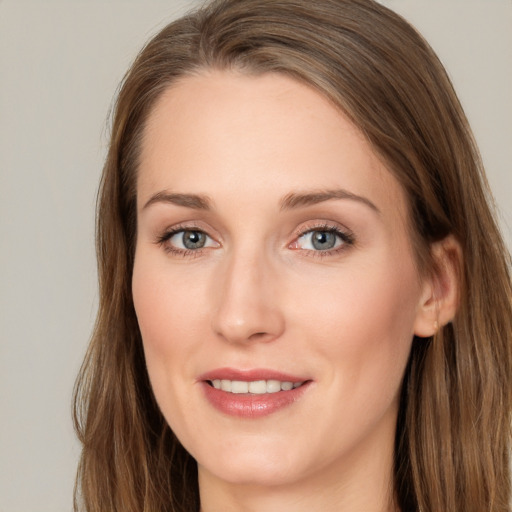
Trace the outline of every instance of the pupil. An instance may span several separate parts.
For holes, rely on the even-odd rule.
[[[312,242],[314,248],[320,250],[326,250],[330,249],[334,247],[336,242],[336,238],[335,234],[330,232],[324,231],[318,231],[313,233]]]
[[[188,249],[195,249],[202,248],[205,244],[205,240],[206,238],[204,233],[197,231],[186,231],[183,235],[183,245]]]

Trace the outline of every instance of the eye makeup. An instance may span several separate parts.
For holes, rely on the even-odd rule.
[[[355,242],[355,238],[352,232],[345,228],[341,228],[338,224],[326,221],[314,222],[303,225],[295,231],[293,241],[287,245],[288,249],[299,251],[305,255],[324,258],[337,255],[348,250]],[[156,237],[155,243],[162,247],[166,253],[183,257],[197,257],[202,255],[205,251],[221,247],[220,243],[210,236],[205,229],[194,224],[186,223],[167,228],[164,232]]]

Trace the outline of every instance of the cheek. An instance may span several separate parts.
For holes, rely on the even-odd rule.
[[[156,278],[155,273],[147,270],[147,268],[140,264],[134,266],[132,286],[134,305],[146,353],[157,352],[162,352],[166,350],[167,344],[166,340],[170,325],[172,322],[172,315],[170,307],[173,299],[172,293],[165,284],[164,280]]]
[[[394,428],[398,406],[399,391],[411,347],[418,289],[413,266],[406,269],[390,260],[390,264],[377,267],[370,265],[358,269],[351,267],[350,275],[340,275],[338,282],[332,281],[333,292],[328,297],[319,289],[313,289],[303,313],[302,330],[308,334],[306,343],[314,347],[313,357],[319,371],[321,388],[328,390],[325,394],[325,401],[318,413],[324,417],[327,430],[325,435],[332,439],[330,449],[344,449],[351,443],[355,443],[376,429],[386,417],[387,424]],[[331,404],[342,404],[337,408]]]
[[[178,398],[179,388],[176,378],[182,374],[184,360],[189,358],[194,346],[190,343],[196,323],[185,313],[193,311],[192,300],[186,295],[180,294],[180,287],[175,286],[172,277],[154,258],[146,258],[144,254],[137,254],[135,262],[132,281],[132,290],[134,305],[141,334],[147,369],[152,388],[160,408],[169,421],[167,414],[170,410],[176,409],[175,404]]]
[[[148,257],[141,251],[136,257],[132,281],[132,290],[134,305],[141,334],[147,370],[155,398],[167,422],[179,428],[184,422],[184,412],[186,408],[182,398],[189,396],[190,391],[187,387],[194,383],[194,374],[190,364],[201,350],[204,336],[199,336],[200,329],[197,314],[198,309],[197,294],[190,285],[186,286],[176,274],[172,274],[164,263],[159,262],[158,258]]]
[[[413,339],[413,329],[420,289],[412,261],[406,265],[397,261],[390,255],[380,264],[372,264],[350,267],[350,272],[341,273],[326,286],[310,288],[307,304],[303,304],[300,315],[302,327],[315,337],[316,352],[332,362],[332,373],[326,377],[347,389],[364,388],[377,382],[388,391],[395,389],[400,383]],[[378,386],[374,391],[380,393]]]
[[[157,401],[162,409],[161,396],[159,390],[165,388],[167,379],[162,362],[167,359],[169,348],[167,337],[169,330],[168,312],[170,300],[165,282],[161,279],[157,279],[156,273],[151,270],[151,266],[146,265],[144,259],[136,255],[132,281],[132,292],[135,310],[142,338],[146,364],[152,387]]]
[[[197,306],[202,295],[196,284],[192,287],[190,282],[183,282],[184,277],[172,272],[157,260],[142,254],[136,257],[133,274],[132,285],[132,291],[135,309],[144,344],[145,351],[163,353],[174,350],[177,343],[177,332],[184,342],[187,338],[194,339],[194,334],[199,328],[199,320],[197,312],[203,310]],[[187,343],[180,343],[182,349]]]

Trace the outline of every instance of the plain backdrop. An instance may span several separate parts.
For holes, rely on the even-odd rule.
[[[72,491],[79,450],[71,423],[71,390],[88,342],[96,310],[96,277],[94,253],[94,210],[96,190],[108,137],[107,113],[119,81],[142,44],[169,20],[193,6],[195,2],[142,0],[105,1],[0,0],[0,475],[0,512],[71,511]],[[448,69],[475,132],[500,210],[505,237],[512,247],[512,0],[383,0],[385,4],[403,14],[426,36]]]

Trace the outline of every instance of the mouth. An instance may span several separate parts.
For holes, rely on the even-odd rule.
[[[215,370],[202,375],[198,380],[201,384],[207,401],[216,409],[224,414],[241,418],[254,419],[267,416],[301,401],[313,382],[312,380],[304,377],[264,369],[242,370],[225,368]]]
[[[299,381],[295,382],[291,381],[282,381],[273,379],[245,381],[241,380],[216,379],[206,381],[210,386],[216,389],[235,394],[250,394],[259,395],[283,392],[298,388],[305,384],[306,381]]]

